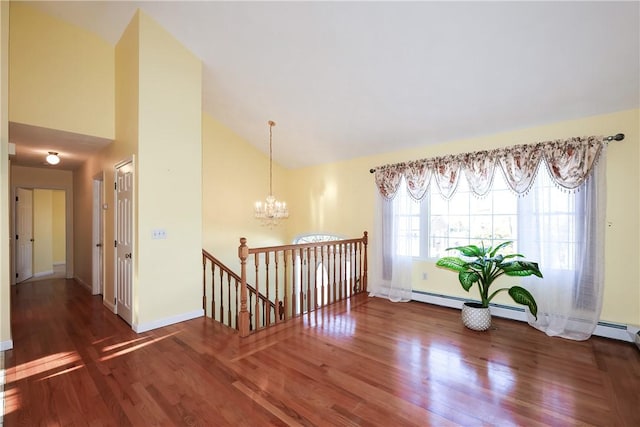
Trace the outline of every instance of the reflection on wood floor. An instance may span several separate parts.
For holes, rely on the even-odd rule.
[[[12,319],[14,350],[6,352],[5,426],[40,425],[190,425],[216,426],[309,425],[521,426],[556,425],[639,426],[640,418],[640,352],[631,344],[599,338],[578,342],[549,337],[523,323],[496,318],[492,329],[484,333],[467,330],[460,324],[459,311],[420,303],[398,303],[362,296],[241,340],[234,332],[205,317],[140,334],[134,333],[123,321],[103,307],[102,301],[72,280],[58,279],[12,286]]]

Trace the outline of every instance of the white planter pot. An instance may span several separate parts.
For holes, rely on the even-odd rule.
[[[491,324],[491,315],[490,308],[483,308],[480,303],[466,302],[462,306],[462,322],[467,328],[478,331],[484,331],[490,328]]]

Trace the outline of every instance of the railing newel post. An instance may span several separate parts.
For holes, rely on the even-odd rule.
[[[367,251],[368,245],[368,232],[364,231],[363,241],[364,243],[364,262],[363,271],[364,269],[363,280],[362,291],[367,293],[368,285],[368,249]]]
[[[249,315],[247,308],[247,304],[246,261],[248,257],[249,248],[246,244],[247,240],[244,237],[240,239],[240,245],[238,251],[238,255],[240,259],[241,269],[241,278],[240,301],[239,326],[238,330],[241,337],[245,337],[250,334]]]

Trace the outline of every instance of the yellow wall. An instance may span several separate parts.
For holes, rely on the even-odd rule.
[[[137,324],[143,324],[201,309],[202,187],[202,142],[201,105],[202,91],[201,61],[144,13],[139,13],[139,94],[137,188],[137,247],[133,250],[136,255],[138,280],[134,303],[138,305]],[[167,234],[166,240],[152,240],[153,229],[165,229]]]
[[[34,240],[33,249],[33,273],[35,277],[53,273],[53,202],[51,190],[34,189],[33,194],[33,236]]]
[[[12,199],[15,199],[16,188],[20,187],[25,188],[59,190],[64,190],[65,194],[65,227],[66,233],[65,237],[66,255],[66,277],[70,278],[74,276],[74,238],[73,227],[74,221],[73,200],[74,196],[73,185],[73,172],[48,168],[37,168],[18,166],[11,166],[11,191]],[[11,277],[15,278],[14,268],[13,251],[11,254]],[[11,220],[11,236],[15,236],[14,224]],[[78,217],[84,216],[81,210]],[[15,243],[12,239],[12,248]]]
[[[53,264],[64,264],[66,261],[66,227],[65,192],[58,190],[52,190],[52,233],[53,255]]]
[[[291,186],[288,196],[291,200],[292,214],[290,227],[297,232],[334,232],[351,236],[359,236],[363,229],[370,231],[371,254],[375,253],[376,237],[373,233],[375,201],[375,186],[369,169],[375,166],[402,161],[477,150],[479,147],[490,148],[582,135],[607,135],[621,132],[626,134],[625,141],[608,144],[608,181],[607,220],[611,225],[607,228],[605,269],[606,273],[602,320],[636,325],[640,324],[640,175],[640,110],[632,110],[563,122],[522,130],[422,147],[291,171],[289,178]],[[418,290],[463,297],[467,296],[450,272],[436,269],[433,261],[416,262],[413,287]],[[421,280],[422,272],[427,272],[428,281]],[[510,302],[507,297],[499,302]]]
[[[280,226],[270,229],[261,225],[253,216],[253,208],[256,201],[263,200],[268,194],[269,158],[229,129],[203,112],[202,129],[202,155],[203,159],[202,184],[203,228],[203,248],[213,254],[235,271],[239,273],[239,263],[237,252],[240,237],[246,237],[250,246],[257,247],[289,243],[287,230],[292,219],[286,220]],[[275,196],[288,202],[286,198],[288,183],[286,170],[274,163],[273,174],[274,187],[273,191]],[[268,147],[268,126],[265,118],[265,143]]]
[[[116,64],[116,141],[75,172],[74,187],[78,195],[75,207],[76,211],[92,212],[92,181],[97,174],[104,178],[104,199],[108,206],[104,213],[104,242],[114,241],[114,166],[123,160],[134,159],[136,180],[134,191],[134,228],[136,237],[134,247],[134,296],[133,319],[134,327],[140,327],[201,309],[202,188],[201,65],[199,60],[142,12],[137,12],[115,48]],[[76,221],[78,277],[87,284],[91,282],[91,243],[92,229],[90,219],[83,218]],[[105,277],[103,297],[107,305],[112,306],[115,293],[113,271],[115,252],[111,245],[105,245],[104,257]],[[166,229],[167,240],[152,240],[153,229]]]
[[[8,155],[8,109],[9,29],[9,3],[5,1],[0,1],[0,207],[0,342],[0,351],[12,348],[12,340],[10,320],[10,251],[10,235],[9,231],[10,211],[11,204],[9,200],[10,177]]]
[[[21,2],[10,2],[11,29],[10,34],[10,72],[9,121],[113,139],[114,135],[114,52],[112,46],[93,34],[43,13]]]

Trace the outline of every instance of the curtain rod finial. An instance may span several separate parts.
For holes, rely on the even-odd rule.
[[[605,138],[604,139],[604,140],[609,142],[612,141],[622,141],[625,137],[626,136],[622,133],[619,133],[615,135],[611,135]]]

